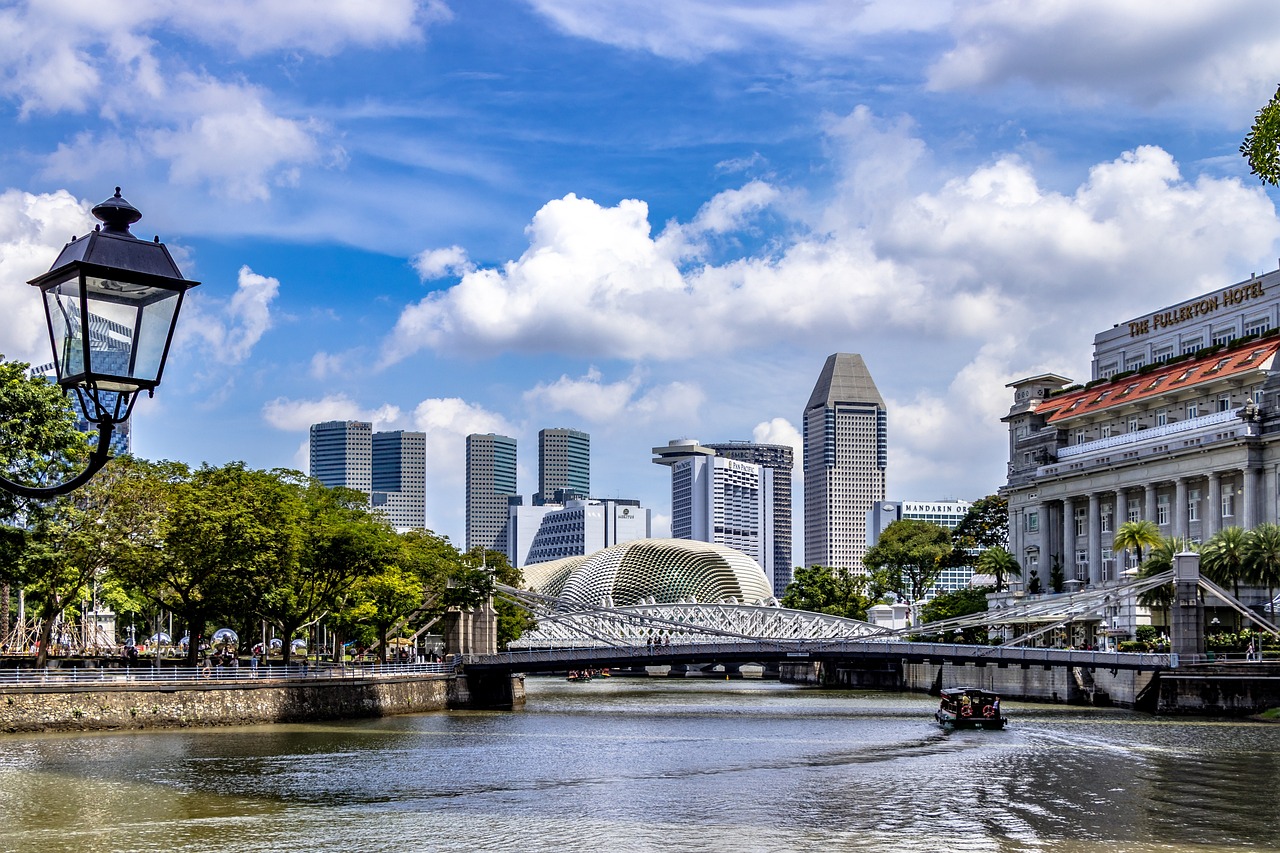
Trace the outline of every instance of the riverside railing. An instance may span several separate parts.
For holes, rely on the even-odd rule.
[[[420,676],[447,677],[456,674],[457,666],[454,662],[400,663],[318,667],[313,665],[216,667],[103,667],[36,669],[24,668],[0,669],[0,688],[12,686],[42,687],[114,685],[248,685],[277,682],[355,680],[413,675]]]

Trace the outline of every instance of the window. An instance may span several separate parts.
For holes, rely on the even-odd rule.
[[[1028,579],[1032,573],[1038,573],[1038,553],[1029,553],[1026,558],[1025,563]]]
[[[1230,410],[1231,400],[1229,395],[1222,395],[1217,398],[1217,412],[1224,412]]]
[[[1262,317],[1246,321],[1244,332],[1245,336],[1252,335],[1259,335],[1271,329],[1271,320],[1266,317]]]
[[[1255,405],[1262,405],[1263,399],[1263,392],[1261,386],[1252,390],[1252,399]]]
[[[1104,505],[1101,509],[1101,532],[1105,534],[1111,532],[1113,513],[1113,507],[1110,505]]]
[[[1086,536],[1087,531],[1087,508],[1081,507],[1077,507],[1074,512],[1075,536],[1080,537]]]
[[[1110,438],[1112,435],[1112,424],[1104,424],[1101,428],[1101,438]]]
[[[1153,352],[1152,363],[1159,363],[1173,356],[1173,348],[1171,347],[1164,347]]]
[[[1087,433],[1085,429],[1078,429],[1075,434],[1075,444],[1081,444],[1085,442]]]
[[[1198,403],[1193,402],[1186,405],[1186,419],[1192,419],[1198,417]]]
[[[1038,512],[1027,512],[1024,517],[1025,521],[1025,531],[1029,533],[1034,533],[1038,532]]]
[[[1128,432],[1133,433],[1138,431],[1139,427],[1139,421],[1137,417],[1130,417],[1128,420]]]
[[[1118,370],[1118,362],[1111,362],[1101,367],[1099,371],[1099,378],[1111,378]]]
[[[1231,338],[1235,336],[1233,327],[1226,329],[1222,329],[1214,330],[1212,334],[1212,343],[1215,345],[1226,345]]]
[[[1199,513],[1198,509],[1200,500],[1200,489],[1191,489],[1188,493],[1188,520],[1192,522],[1199,521]]]
[[[1141,498],[1129,498],[1127,504],[1127,521],[1132,522],[1136,522],[1140,520],[1141,502]]]
[[[1167,526],[1169,523],[1169,495],[1160,495],[1157,499],[1157,524],[1161,526]]]
[[[1144,355],[1126,360],[1126,369],[1131,370],[1135,370],[1144,366],[1146,363]]]
[[[1234,517],[1234,486],[1224,484],[1222,488],[1221,503],[1221,514],[1223,518]]]
[[[1204,347],[1203,338],[1197,338],[1184,342],[1181,347],[1181,353],[1185,355],[1194,353]]]
[[[1077,549],[1075,553],[1075,563],[1082,566],[1088,563],[1087,549]]]
[[[1168,421],[1168,413],[1166,409],[1160,409],[1156,411],[1155,422],[1157,427],[1162,427],[1167,425]]]

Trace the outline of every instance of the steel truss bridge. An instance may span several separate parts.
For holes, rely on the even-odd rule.
[[[499,654],[466,656],[469,670],[535,671],[687,663],[791,663],[815,661],[854,661],[906,663],[972,663],[979,666],[1078,667],[1152,671],[1177,667],[1177,655],[1049,648],[1026,645],[1047,633],[1079,622],[1096,621],[1106,609],[1173,581],[1172,571],[1104,587],[1038,599],[973,615],[897,630],[825,614],[733,602],[585,606],[580,603],[501,586],[498,594],[532,613],[539,626]],[[998,646],[919,641],[972,628],[982,628],[1006,638]],[[1202,577],[1200,587],[1274,635],[1280,633],[1221,588]]]

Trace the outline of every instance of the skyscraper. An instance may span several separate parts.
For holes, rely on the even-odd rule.
[[[572,492],[574,497],[586,498],[590,491],[590,435],[577,430],[565,428],[539,430],[539,489],[532,499],[535,505],[555,501],[556,491]]]
[[[829,566],[863,571],[862,559],[866,550],[866,517],[874,502],[884,500],[887,453],[887,421],[885,405],[860,354],[836,353],[828,357],[803,414],[805,514],[805,564]]]
[[[792,472],[794,465],[794,453],[791,447],[783,445],[760,444],[742,441],[718,443],[710,443],[704,446],[714,450],[717,456],[763,466],[773,471],[772,529],[773,533],[773,570],[770,579],[773,585],[775,597],[781,598],[792,579],[793,558],[792,553]]]
[[[310,429],[310,475],[329,487],[345,487],[363,492],[370,497],[370,505],[400,531],[425,528],[426,436],[421,432],[396,431],[373,433],[371,423],[355,421],[332,421],[312,425]]]
[[[506,550],[503,532],[507,522],[508,498],[516,494],[516,439],[490,433],[467,435],[466,440],[466,549],[480,547],[496,550]]]
[[[672,472],[672,537],[725,545],[753,557],[772,581],[775,568],[773,513],[775,483],[773,470],[765,466],[718,456],[715,451],[692,440],[674,440],[666,447],[653,448],[654,463],[669,466]]]

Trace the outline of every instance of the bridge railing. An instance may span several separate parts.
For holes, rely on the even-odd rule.
[[[112,685],[241,685],[320,680],[357,680],[372,677],[385,677],[410,675],[447,676],[454,674],[457,666],[456,662],[434,663],[418,663],[376,664],[320,667],[299,665],[279,666],[203,668],[179,667],[128,667],[32,669],[28,668],[0,669],[0,687],[44,687]]]

